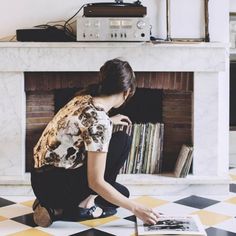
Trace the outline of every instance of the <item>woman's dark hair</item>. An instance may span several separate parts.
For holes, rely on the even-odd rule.
[[[101,81],[97,84],[92,84],[90,85],[86,88],[77,93],[76,95],[90,95],[96,97],[116,94],[130,90],[129,99],[135,93],[136,85],[135,79],[135,75],[131,67],[127,61],[123,61],[119,59],[115,58],[117,59],[110,60],[106,62],[105,63],[100,69],[99,76],[99,81]]]

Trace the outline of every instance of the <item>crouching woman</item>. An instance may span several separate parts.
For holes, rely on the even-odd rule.
[[[129,199],[129,192],[126,187],[116,182],[116,178],[120,170],[128,156],[130,150],[131,138],[123,131],[112,133],[112,124],[123,124],[128,125],[132,123],[127,116],[121,115],[109,117],[108,113],[111,108],[117,108],[124,104],[135,92],[135,77],[132,69],[128,62],[117,59],[107,61],[100,69],[99,76],[99,83],[88,87],[87,89],[83,90],[63,107],[59,111],[47,125],[34,149],[34,167],[31,174],[31,181],[33,190],[37,199],[35,201],[33,205],[35,223],[40,226],[47,227],[57,220],[70,220],[75,221],[81,219],[91,219],[110,216],[115,214],[118,207],[122,207],[127,209],[146,223],[153,224],[157,221],[158,215],[152,209],[135,202]]]

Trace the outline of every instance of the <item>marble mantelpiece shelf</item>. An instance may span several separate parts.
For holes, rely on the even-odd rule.
[[[155,47],[180,47],[187,48],[185,47],[196,48],[224,48],[228,46],[229,45],[225,43],[213,42],[207,43],[203,42],[191,43],[162,43],[140,42],[86,42],[35,42],[0,42],[0,47],[6,48],[10,48],[35,47],[35,48],[39,47],[62,48],[86,47],[129,47],[146,46],[144,45]]]
[[[0,45],[0,71],[4,72],[33,71],[97,71],[107,58],[124,57],[131,65],[135,71],[189,71],[200,72],[204,71],[209,72],[225,71],[226,64],[224,59],[228,53],[226,44],[220,43],[204,43],[182,44],[173,44],[131,43],[81,43],[77,42],[63,43],[49,43],[27,42],[2,42]]]

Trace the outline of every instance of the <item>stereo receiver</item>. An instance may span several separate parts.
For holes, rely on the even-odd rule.
[[[146,17],[77,17],[77,41],[136,41],[150,41],[150,28],[149,19]]]

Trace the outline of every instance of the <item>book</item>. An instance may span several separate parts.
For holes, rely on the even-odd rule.
[[[133,164],[132,173],[137,173],[137,165],[139,153],[141,146],[140,147],[140,142],[142,137],[141,136],[141,124],[137,124],[136,127],[137,125],[137,130],[136,139],[132,141],[134,141],[136,145],[135,146],[134,160]]]
[[[184,169],[189,169],[188,165],[192,165],[191,164],[190,160],[192,160],[193,148],[186,145],[182,145],[181,149],[176,162],[174,173],[175,177],[186,177],[188,173],[185,171],[184,173]]]
[[[155,125],[151,123],[150,124],[150,131],[151,129],[150,133],[149,142],[150,142],[149,147],[147,151],[148,151],[147,156],[147,161],[146,172],[144,173],[149,174],[150,174],[151,166],[150,166],[152,154],[153,152],[153,137]]]
[[[136,147],[136,143],[132,141],[130,153],[128,159],[128,165],[127,172],[125,173],[131,174],[132,172],[134,160],[135,149]],[[137,132],[136,132],[137,130],[137,126],[134,126],[133,129],[133,134],[132,139],[135,140],[136,140]]]
[[[145,138],[145,131],[146,125],[142,124],[140,124],[140,139],[138,147],[137,161],[136,165],[136,169],[135,173],[141,173],[141,170],[143,162],[143,153]]]
[[[153,174],[155,173],[156,165],[158,156],[158,152],[157,148],[158,149],[157,145],[159,132],[159,124],[157,124],[154,126],[153,141],[154,139],[152,147],[153,151],[152,149],[152,154],[150,162],[150,173]]]
[[[193,147],[188,146],[184,144],[182,146],[177,158],[174,170],[175,171],[171,172],[162,173],[159,175],[163,176],[179,178],[185,178],[188,174],[189,173],[193,158]]]
[[[147,123],[146,126],[145,140],[144,155],[142,169],[142,173],[145,173],[146,172],[147,164],[147,159],[148,151],[150,143],[149,140],[150,142],[150,123]]]
[[[181,172],[180,175],[181,178],[186,177],[188,175],[191,165],[193,157],[193,149],[191,146],[189,152],[187,159]]]
[[[137,228],[138,236],[163,236],[167,235],[190,236],[205,236],[207,235],[201,222],[198,216],[196,215],[161,215],[157,223],[153,225],[149,225],[145,224],[139,219],[137,219]]]
[[[160,135],[160,157],[159,164],[159,168],[157,172],[157,173],[161,173],[162,169],[163,158],[163,154],[164,138],[164,124],[161,124]]]

